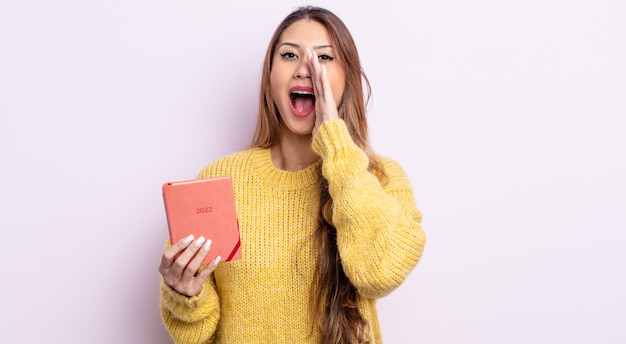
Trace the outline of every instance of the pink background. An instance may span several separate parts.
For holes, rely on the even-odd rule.
[[[375,94],[370,110],[373,143],[378,152],[400,161],[413,182],[429,240],[423,260],[402,287],[378,303],[385,343],[626,343],[626,284],[624,243],[626,239],[626,134],[625,2],[617,0],[558,1],[453,1],[429,2],[318,1],[341,16],[353,32]],[[247,145],[255,118],[260,69],[265,48],[276,24],[300,2],[285,1],[29,1],[3,0],[0,4],[0,226],[3,236],[0,260],[0,343],[171,343],[158,312],[158,259],[167,233],[160,188],[167,181],[192,178],[208,162]]]

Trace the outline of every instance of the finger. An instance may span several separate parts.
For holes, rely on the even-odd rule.
[[[311,56],[310,61],[312,72],[311,71],[316,99],[320,101],[321,105],[330,108],[336,107],[332,91],[332,87],[328,78],[327,70],[325,65],[320,63],[317,54],[314,52],[309,50]]]
[[[177,276],[181,276],[183,272],[206,240],[203,236],[200,236],[181,253],[175,260],[170,269]]]
[[[211,264],[210,264],[196,276],[196,278],[202,280],[202,282],[216,269],[218,265],[222,258],[221,256],[217,256]]]
[[[316,99],[319,93],[321,99],[323,97],[323,89],[320,77],[321,71],[319,60],[317,54],[309,49],[307,49],[309,57],[308,61],[309,63],[309,68],[316,97]]]
[[[308,56],[307,63],[307,67],[309,70],[314,89],[316,88],[316,81],[315,83],[316,76],[314,62],[315,58],[313,52],[309,49],[307,49],[307,58]]]
[[[186,267],[183,276],[183,280],[191,278],[196,275],[201,264],[211,248],[212,242],[211,240],[207,240],[202,247],[193,258]]]
[[[213,262],[191,279],[188,285],[189,289],[193,292],[189,293],[195,295],[202,290],[202,286],[210,275],[216,268],[218,264],[221,259],[221,256],[217,256]]]
[[[193,235],[190,235],[182,239],[170,246],[165,249],[161,258],[160,269],[165,269],[170,267],[180,252],[187,248],[192,241],[193,241],[194,237]]]

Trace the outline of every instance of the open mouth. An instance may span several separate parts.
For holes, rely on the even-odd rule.
[[[295,115],[299,115],[301,116],[309,114],[313,110],[315,106],[315,96],[313,92],[308,90],[293,90],[290,94],[291,105],[292,109]]]

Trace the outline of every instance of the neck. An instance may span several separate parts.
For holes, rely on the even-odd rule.
[[[311,144],[312,139],[311,135],[302,136],[294,135],[291,133],[280,132],[280,142],[271,148],[271,155],[272,161],[276,167],[283,170],[292,172],[299,171],[311,165],[319,160],[319,156],[313,151]]]

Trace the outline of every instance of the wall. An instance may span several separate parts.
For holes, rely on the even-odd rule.
[[[616,0],[504,2],[481,0],[472,2],[454,1],[316,2],[338,13],[352,30],[375,93],[370,110],[373,143],[379,153],[395,158],[405,167],[413,183],[429,241],[422,261],[401,288],[379,303],[385,343],[624,343],[626,333],[620,329],[626,319],[626,289],[624,242],[626,238],[626,162],[624,156],[626,120],[625,3]],[[255,118],[259,73],[266,44],[276,24],[300,2],[212,1],[3,1],[0,5],[0,205],[2,297],[0,343],[170,343],[158,314],[158,261],[166,233],[160,190],[162,182],[194,177],[201,167],[220,156],[246,146]]]

